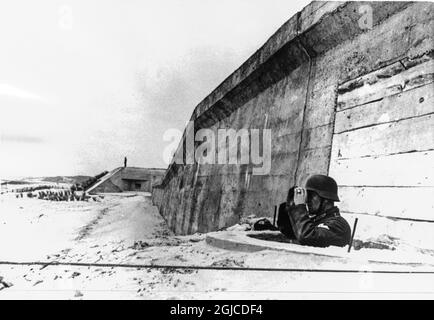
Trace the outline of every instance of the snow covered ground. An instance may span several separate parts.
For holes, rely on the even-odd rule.
[[[33,199],[16,199],[11,193],[0,196],[0,278],[14,286],[0,290],[0,299],[22,298],[27,299],[238,299],[375,298],[434,298],[434,274],[392,274],[266,271],[181,269],[150,268],[145,266],[176,265],[180,266],[274,268],[315,268],[319,269],[394,270],[396,265],[351,261],[311,254],[297,255],[282,251],[266,250],[255,252],[241,252],[224,250],[208,245],[205,240],[205,235],[175,236],[169,231],[163,219],[152,205],[149,194],[137,193],[107,194],[101,202],[55,202]],[[83,263],[92,265],[72,266],[67,263]],[[2,264],[2,262],[24,263],[20,265]],[[43,262],[43,264],[27,265],[28,262]],[[59,262],[63,265],[49,265],[48,262]],[[419,268],[408,266],[408,270],[423,270]]]

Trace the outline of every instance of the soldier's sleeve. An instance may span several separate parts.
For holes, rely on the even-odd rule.
[[[288,211],[286,202],[279,205],[277,224],[278,228],[287,238],[292,239],[296,239],[294,232],[293,234],[293,229],[291,225],[291,221],[289,219]]]
[[[331,225],[323,224],[316,226],[309,217],[305,205],[301,204],[293,207],[289,216],[297,239],[302,245],[306,245],[320,247],[326,247],[331,245],[344,246],[348,243],[345,235]]]

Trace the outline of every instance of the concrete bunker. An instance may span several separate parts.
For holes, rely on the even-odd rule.
[[[251,164],[208,165],[171,163],[161,184],[154,189],[153,200],[173,231],[178,234],[215,231],[239,222],[241,218],[250,215],[273,217],[274,206],[284,201],[289,187],[296,184],[301,185],[309,175],[316,173],[333,176],[338,181],[341,199],[340,210],[350,222],[353,217],[364,217],[358,229],[359,236],[369,233],[368,229],[381,223],[383,228],[378,232],[405,233],[410,222],[415,231],[434,222],[434,105],[433,97],[434,86],[434,4],[425,2],[318,2],[314,1],[284,24],[268,41],[197,106],[190,119],[194,124],[194,132],[206,128],[216,131],[220,128],[266,128],[272,130],[271,171],[266,175],[253,175]],[[372,25],[367,27],[360,23],[363,14],[362,6],[369,6],[372,16]],[[186,131],[175,156],[185,158]],[[417,207],[410,201],[398,201],[407,198],[418,199]],[[432,235],[424,234],[425,243],[433,242]]]
[[[153,185],[160,183],[166,169],[158,169],[131,167],[119,167],[106,174],[93,186],[86,191],[89,193],[95,193],[118,192],[128,191],[151,192]]]

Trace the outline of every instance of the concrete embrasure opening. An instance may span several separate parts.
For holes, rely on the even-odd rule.
[[[247,234],[247,236],[255,239],[269,241],[287,243],[293,243],[297,244],[297,242],[296,240],[292,240],[288,238],[284,235],[280,233],[267,233],[261,232],[263,233],[253,234],[255,233]]]
[[[322,248],[300,245],[295,241],[288,239],[278,231],[247,231],[243,232],[237,231],[222,231],[207,233],[206,240],[207,244],[223,249],[233,251],[254,252],[264,250],[275,250],[288,253],[294,255],[307,254],[319,257],[340,258],[349,259],[353,261],[360,260],[374,262],[382,262],[396,264],[424,264],[434,266],[434,256],[420,250],[410,250],[411,248],[404,247],[400,250],[393,245],[378,245],[377,241],[357,242],[353,243],[353,249],[349,254],[347,246],[342,248],[331,246],[326,248]]]
[[[397,244],[392,242],[381,241],[381,239],[377,239],[364,241],[356,239],[354,239],[352,248],[355,250],[359,250],[364,248],[368,249],[391,250],[396,250]],[[289,239],[285,235],[277,233],[272,233],[260,232],[262,233],[254,234],[256,233],[247,234],[248,237],[260,240],[274,242],[286,243],[299,244],[297,240]]]

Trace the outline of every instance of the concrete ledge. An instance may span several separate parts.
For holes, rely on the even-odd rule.
[[[190,119],[195,122],[195,130],[209,127],[228,116],[241,106],[264,90],[285,77],[299,67],[310,63],[311,59],[367,31],[366,29],[361,29],[358,23],[360,16],[359,9],[361,5],[369,4],[375,13],[373,25],[377,26],[398,12],[409,6],[413,2],[346,2],[334,1],[324,2],[314,1],[292,17],[284,24],[251,56],[195,107]],[[165,186],[173,176],[177,174],[178,166],[172,161],[161,184]],[[178,155],[186,137],[185,129],[175,154]]]
[[[356,251],[347,252],[348,248],[347,246],[343,248],[337,247],[319,248],[299,245],[294,243],[286,243],[256,239],[248,236],[254,234],[262,234],[277,235],[281,232],[275,231],[250,231],[246,232],[238,231],[221,231],[207,234],[206,240],[207,244],[223,249],[230,250],[248,252],[255,252],[263,250],[267,250],[284,251],[288,253],[299,255],[312,255],[342,259],[348,262],[365,261],[365,262],[398,264],[413,265],[428,265],[434,267],[434,257],[430,255],[423,255],[423,254],[397,250],[397,251],[373,249],[364,249]]]
[[[368,4],[375,13],[373,24],[375,26],[380,24],[391,16],[409,6],[413,2],[355,2],[349,1],[345,2],[337,1],[320,2],[314,1],[292,17],[284,24],[251,56],[237,69],[230,75],[214,90],[197,105],[190,119],[201,122],[206,126],[214,122],[213,118],[220,119],[237,108],[238,101],[232,101],[242,93],[250,98],[263,88],[282,78],[304,62],[306,53],[310,56],[314,57],[368,30],[361,29],[358,22],[361,16],[359,12],[360,6]],[[203,119],[207,117],[210,121]]]

